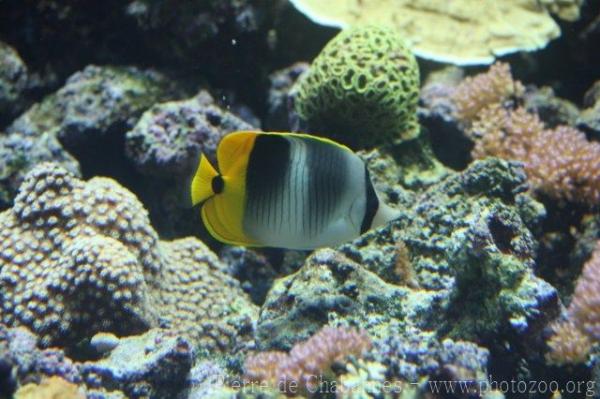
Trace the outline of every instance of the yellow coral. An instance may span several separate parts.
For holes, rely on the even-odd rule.
[[[412,44],[415,54],[425,58],[458,64],[488,64],[493,62],[495,56],[517,51],[529,51],[542,48],[552,39],[560,35],[559,27],[549,14],[549,10],[573,20],[578,16],[579,0],[546,0],[542,2],[535,0],[482,0],[478,1],[460,0],[349,0],[291,0],[296,7],[315,22],[323,25],[345,27],[368,23],[391,26]]]
[[[85,396],[76,385],[70,383],[59,377],[54,376],[45,379],[39,384],[30,383],[19,388],[15,394],[14,399],[85,399]]]

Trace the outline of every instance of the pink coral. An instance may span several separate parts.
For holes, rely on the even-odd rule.
[[[551,130],[545,129],[537,115],[529,113],[523,108],[511,110],[496,104],[481,110],[479,119],[475,121],[469,131],[471,136],[475,141],[475,146],[472,152],[473,158],[484,158],[489,155],[523,162],[529,179],[534,190],[545,194],[554,199],[585,203],[591,205],[600,202],[600,143],[589,142],[583,133],[574,128],[561,126]]]
[[[553,334],[547,343],[550,350],[546,355],[546,359],[549,364],[559,365],[584,363],[587,359],[591,350],[592,344],[590,338],[577,328],[577,326],[571,321],[558,322],[552,326]]]
[[[531,113],[520,107],[514,109],[514,102],[508,101],[513,97],[522,97],[524,89],[521,83],[512,78],[508,64],[496,63],[485,73],[464,79],[455,89],[452,98],[456,109],[455,115],[466,127],[466,133],[476,143],[471,155],[475,158],[483,158],[490,156],[523,162],[533,190],[556,200],[594,205],[600,201],[600,143],[589,142],[583,133],[573,127],[561,126],[551,130],[547,129],[537,115]]]
[[[350,356],[360,356],[371,348],[371,341],[364,331],[358,331],[353,329],[325,327],[305,342],[297,343],[288,354],[280,351],[270,351],[256,354],[248,357],[245,364],[245,378],[247,382],[260,383],[266,383],[277,388],[287,394],[294,394],[313,391],[318,387],[320,377],[329,378],[331,373],[331,368],[334,363],[343,361]]]
[[[584,266],[582,273],[577,281],[576,286],[568,312],[569,318],[574,322],[577,327],[595,340],[600,340],[600,243],[599,241],[591,257]]]
[[[591,349],[592,343],[600,340],[600,240],[591,257],[585,264],[582,272],[577,281],[575,290],[567,312],[567,320],[553,325],[553,335],[547,342],[550,350],[546,357],[549,363],[556,364],[573,364],[585,362]]]
[[[456,88],[452,96],[456,109],[456,116],[461,120],[467,123],[476,119],[480,111],[491,105],[503,102],[506,99],[516,96],[522,96],[524,92],[524,87],[519,81],[515,81],[511,75],[510,66],[505,63],[498,62],[491,66],[487,73],[480,74],[473,77],[467,77]]]

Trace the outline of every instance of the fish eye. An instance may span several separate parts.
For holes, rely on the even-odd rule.
[[[211,183],[212,191],[216,194],[223,192],[224,186],[224,181],[221,175],[217,175],[212,179]]]

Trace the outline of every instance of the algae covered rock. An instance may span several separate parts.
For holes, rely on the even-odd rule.
[[[63,351],[56,348],[38,349],[38,338],[25,327],[9,328],[0,322],[0,394],[7,398],[17,387],[33,381],[40,381],[45,378],[55,376],[73,384],[80,384],[82,380],[78,367],[72,360],[65,356]]]
[[[112,144],[103,154],[117,154],[123,150],[116,145],[126,130],[132,127],[141,113],[156,102],[170,98],[175,90],[164,77],[156,72],[140,70],[136,68],[87,66],[83,71],[73,74],[62,88],[31,107],[7,128],[7,135],[0,136],[0,204],[3,208],[10,203],[25,174],[36,164],[46,161],[59,162],[72,173],[80,173],[80,162],[90,165],[99,158],[98,148],[107,142]]]
[[[194,353],[192,343],[182,337],[164,330],[153,329],[143,334],[122,339],[118,347],[110,353],[108,357],[92,362],[86,362],[81,365],[81,373],[87,385],[92,388],[108,387],[122,391],[130,398],[150,398],[173,397],[186,387],[186,378],[192,366]]]
[[[328,43],[311,65],[310,70],[298,80],[295,89],[295,108],[301,119],[308,123],[309,131],[330,135],[343,142],[360,146],[371,146],[391,143],[415,137],[419,132],[416,115],[419,87],[419,71],[415,58],[399,36],[389,29],[370,26],[345,29]]]
[[[600,137],[600,81],[596,81],[588,90],[585,94],[584,99],[584,104],[585,108],[581,113],[578,123],[578,125],[586,131],[591,131],[596,138]]]
[[[524,172],[517,165],[494,159],[476,162],[462,173],[452,173],[417,196],[412,207],[406,209],[397,220],[384,227],[367,233],[356,240],[337,249],[316,252],[296,274],[276,281],[265,302],[257,326],[257,344],[263,348],[288,347],[292,341],[311,333],[320,325],[328,323],[349,323],[363,327],[374,337],[388,337],[390,327],[398,328],[400,332],[411,329],[434,331],[440,336],[458,340],[474,340],[493,346],[499,330],[519,339],[516,346],[537,341],[543,325],[558,313],[558,297],[555,289],[533,274],[536,243],[527,227],[539,223],[544,209],[522,193],[526,189]]]
[[[249,333],[256,310],[234,280],[225,273],[225,267],[205,245],[196,239],[190,238],[169,242],[160,241],[149,223],[147,213],[135,196],[110,179],[98,177],[84,183],[56,165],[42,164],[31,172],[22,186],[13,208],[0,214],[0,294],[2,301],[0,320],[10,326],[27,326],[41,338],[40,346],[56,345],[70,347],[89,339],[99,332],[111,332],[120,336],[140,333],[160,324],[186,336],[204,352],[225,351],[244,340],[241,335]]]
[[[146,109],[156,102],[173,94],[166,78],[156,72],[140,70],[134,67],[101,67],[92,65],[72,75],[61,89],[46,98],[40,103],[33,106],[8,128],[8,132],[20,132],[27,135],[39,135],[43,132],[52,132],[69,148],[83,143],[96,135],[98,136],[121,133],[136,122],[138,116]]]
[[[225,134],[238,130],[252,130],[253,127],[236,116],[218,106],[208,92],[202,90],[198,95],[188,100],[168,102],[155,105],[144,113],[133,129],[126,133],[126,154],[134,163],[139,171],[148,176],[174,178],[192,173],[201,152],[214,161],[216,157],[216,149],[219,142]]]
[[[405,317],[402,300],[408,293],[407,288],[386,283],[377,276],[341,254],[331,249],[321,249],[310,256],[302,267],[295,273],[277,280],[269,292],[262,308],[256,331],[257,343],[262,349],[290,349],[293,343],[314,333],[333,316],[343,319],[348,318],[368,325],[371,318],[376,319],[378,324],[395,319],[401,319]]]
[[[26,88],[28,75],[27,67],[22,60],[19,55],[14,49],[4,42],[0,41],[0,126],[3,126],[5,120],[14,115],[21,110],[23,106],[22,95]]]

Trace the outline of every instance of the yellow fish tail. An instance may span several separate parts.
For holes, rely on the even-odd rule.
[[[214,195],[215,193],[212,186],[213,178],[219,175],[215,168],[213,167],[204,154],[202,153],[199,164],[191,183],[191,197],[192,205],[196,205],[204,201]]]

